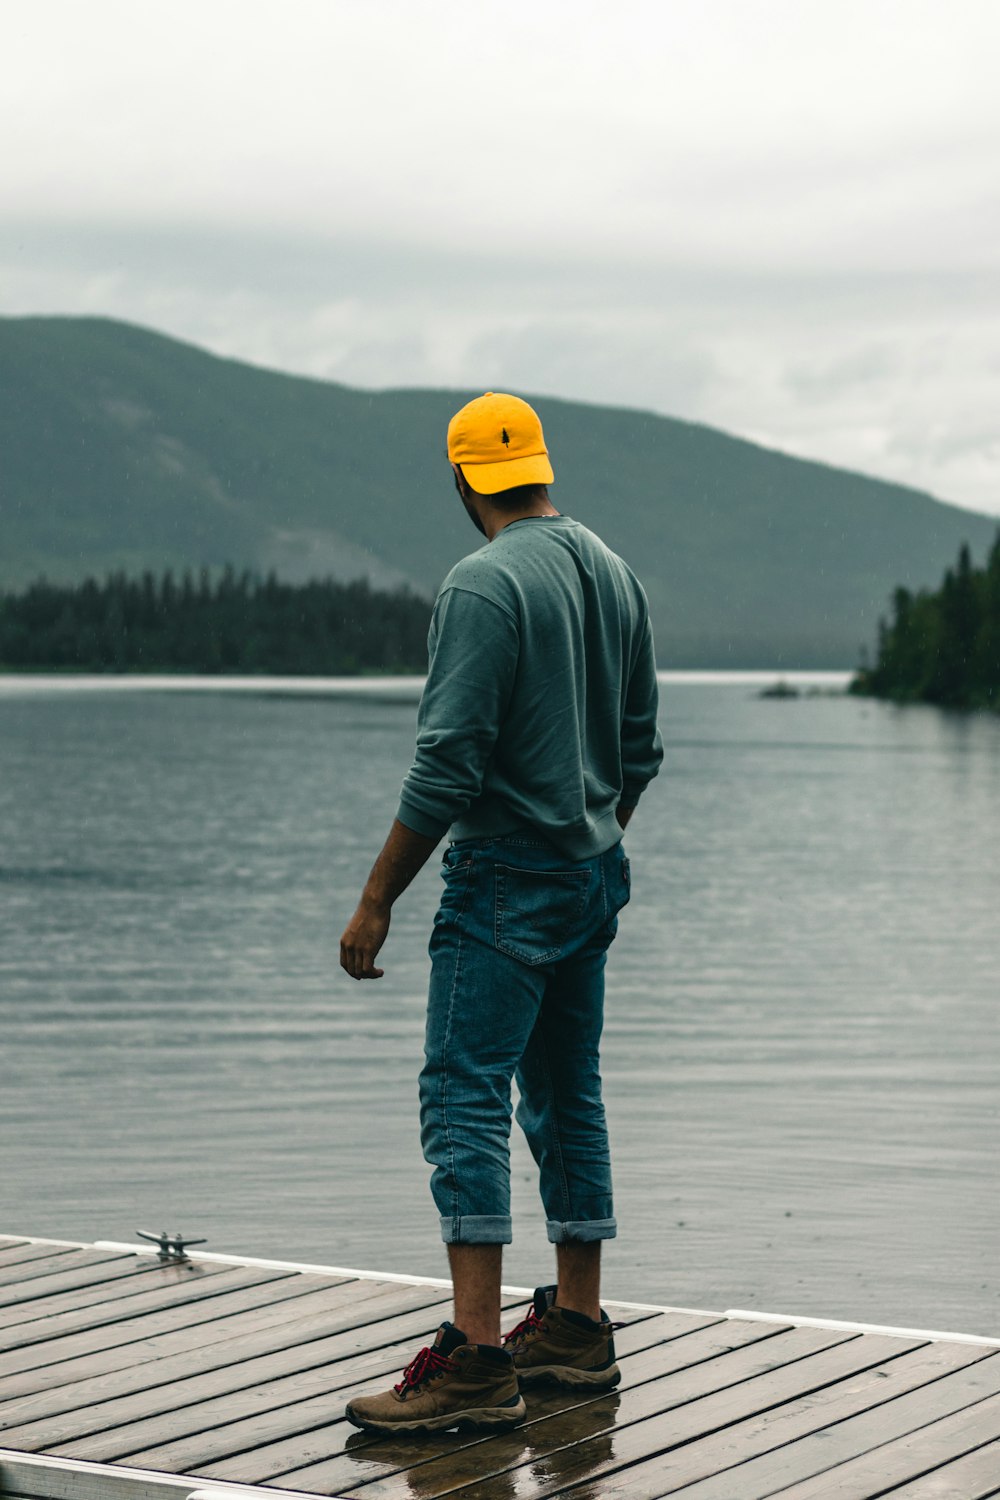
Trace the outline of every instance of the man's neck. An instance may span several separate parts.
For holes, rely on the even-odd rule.
[[[548,502],[514,513],[500,512],[491,509],[489,513],[481,516],[488,540],[492,541],[499,532],[514,522],[523,519],[532,518],[553,517],[561,514]]]

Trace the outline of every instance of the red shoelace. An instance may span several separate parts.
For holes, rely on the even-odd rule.
[[[519,1342],[532,1333],[543,1326],[543,1320],[537,1313],[533,1304],[526,1317],[502,1337],[504,1346],[511,1342]]]
[[[538,1315],[533,1303],[526,1317],[507,1333],[503,1335],[503,1345],[513,1342],[521,1342],[537,1330],[544,1329],[544,1319]],[[609,1326],[612,1331],[617,1331],[627,1325],[621,1322],[611,1322]]]
[[[454,1361],[431,1347],[426,1347],[421,1350],[404,1370],[401,1381],[394,1386],[396,1393],[402,1395],[407,1389],[417,1389],[436,1374],[453,1371],[458,1368]]]

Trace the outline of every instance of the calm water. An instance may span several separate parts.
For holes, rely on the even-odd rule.
[[[605,1069],[622,1235],[607,1253],[607,1293],[626,1299],[711,1308],[747,1307],[1000,1335],[998,1148],[1000,1144],[1000,721],[821,697],[761,702],[750,684],[682,682],[663,687],[666,766],[627,833],[635,890],[610,961]],[[0,954],[2,1231],[81,1239],[132,1239],[135,1226],[208,1235],[214,1250],[439,1275],[444,1260],[414,1127],[428,936],[439,880],[434,859],[396,908],[381,982],[356,985],[337,968],[337,938],[390,821],[413,741],[413,702],[261,694],[166,693],[0,682]],[[521,1284],[549,1278],[528,1153],[515,1144],[516,1234],[505,1277]]]

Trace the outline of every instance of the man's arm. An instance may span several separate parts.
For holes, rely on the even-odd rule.
[[[519,631],[511,613],[494,602],[461,586],[452,586],[438,597],[429,634],[429,669],[418,712],[415,754],[401,791],[397,817],[411,829],[440,838],[480,794],[485,772],[509,705],[519,656]]]
[[[391,905],[413,879],[454,821],[477,795],[509,700],[518,653],[517,631],[509,614],[488,600],[461,589],[447,589],[437,600],[429,636],[430,656],[428,676],[421,699],[415,757],[403,785],[397,817],[369,877],[357,909],[341,938],[341,966],[355,979],[382,977],[384,970],[374,968],[374,960],[388,933]]]
[[[621,800],[618,810],[618,820],[623,829],[646,786],[658,773],[663,757],[663,743],[658,727],[658,691],[652,630],[647,620],[636,662],[627,687],[621,731],[622,787]]]
[[[389,929],[391,907],[426,862],[440,840],[416,833],[396,819],[369,875],[358,906],[340,940],[340,966],[355,979],[381,978],[385,970],[374,967],[374,960],[383,944]]]

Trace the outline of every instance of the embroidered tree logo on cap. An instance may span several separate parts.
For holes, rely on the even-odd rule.
[[[504,445],[509,447],[510,438],[505,427],[502,430],[501,440]]]

